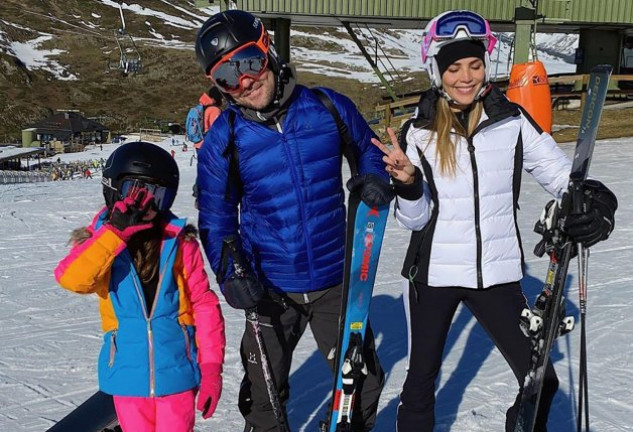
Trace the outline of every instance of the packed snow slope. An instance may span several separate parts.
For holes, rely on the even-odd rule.
[[[51,271],[68,250],[67,242],[72,229],[88,224],[103,202],[98,173],[94,179],[32,184],[0,185],[0,432],[43,432],[97,390],[96,359],[102,341],[96,297],[72,294],[57,286]],[[598,142],[590,172],[613,189],[620,200],[615,231],[609,240],[592,248],[589,273],[588,332],[588,354],[590,409],[593,432],[633,431],[633,265],[633,179],[629,174],[633,159],[633,138]],[[437,431],[484,432],[503,430],[505,411],[514,398],[518,385],[504,360],[466,308],[456,313],[446,348],[445,358],[437,388]],[[393,432],[400,387],[405,377],[407,345],[400,271],[409,236],[391,217],[387,228],[370,316],[377,338],[378,353],[388,378],[379,405],[376,432]],[[293,431],[314,431],[325,414],[332,379],[308,331],[295,351],[291,379],[292,391],[288,411]],[[215,416],[208,420],[199,419],[196,431],[242,431],[243,423],[236,403],[242,371],[238,349],[245,315],[223,303],[228,341],[224,378],[224,391]],[[552,355],[562,384],[551,410],[550,432],[575,432],[579,333],[578,329],[558,341]],[[548,260],[536,258],[530,253],[539,238],[531,230],[549,196],[525,173],[523,181],[519,218],[527,261],[527,274],[522,283],[530,300],[541,288]],[[191,189],[195,176],[195,164],[190,153],[173,146],[181,172],[181,185],[173,211],[196,222]],[[573,263],[569,280],[567,312],[578,316],[576,267]],[[105,158],[117,145],[105,145],[102,152],[98,148],[79,154],[61,155],[66,160]],[[171,138],[159,144],[170,150]],[[562,144],[570,155],[574,144]]]

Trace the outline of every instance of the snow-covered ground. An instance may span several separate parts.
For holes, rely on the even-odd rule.
[[[96,358],[102,340],[96,297],[77,295],[59,288],[51,271],[68,250],[67,241],[71,230],[88,223],[103,203],[99,174],[94,179],[19,185],[0,185],[0,432],[42,432],[96,391]],[[610,186],[620,199],[616,228],[610,240],[593,248],[589,273],[588,340],[589,392],[592,430],[602,432],[633,431],[633,266],[633,180],[628,173],[633,162],[633,138],[598,142],[591,172]],[[458,310],[449,337],[438,390],[436,431],[485,432],[503,430],[504,414],[518,388],[508,366],[466,308]],[[378,351],[388,379],[380,402],[376,432],[393,432],[399,390],[406,374],[406,333],[399,274],[409,235],[391,219],[387,228],[370,316],[377,338]],[[327,369],[308,331],[300,343],[293,359],[289,416],[294,431],[313,431],[324,414],[331,383]],[[223,395],[214,418],[198,422],[196,431],[242,431],[242,421],[236,404],[242,372],[238,348],[244,324],[243,314],[223,304],[228,336]],[[550,432],[574,432],[579,335],[577,330],[559,340],[552,354],[562,384],[551,411]],[[540,289],[548,261],[529,255],[537,239],[531,227],[549,197],[526,173],[523,184],[519,215],[529,271],[523,283],[530,300]],[[196,164],[190,165],[192,153],[173,146],[181,172],[181,189],[173,207],[176,214],[196,220],[191,193]],[[61,155],[65,161],[106,157],[117,145],[104,145],[103,151],[97,149],[78,154]],[[576,265],[572,265],[567,312],[577,315]],[[573,144],[563,144],[565,151],[572,152]],[[171,138],[160,144],[170,150]]]

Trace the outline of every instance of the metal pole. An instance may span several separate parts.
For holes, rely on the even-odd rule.
[[[290,34],[291,20],[283,18],[276,18],[274,21],[274,44],[278,54],[286,62],[290,61]]]
[[[361,51],[363,55],[367,60],[374,71],[377,75],[380,80],[385,87],[389,95],[393,101],[397,101],[399,99],[394,90],[390,84],[379,69],[377,65],[373,60],[360,41],[356,35],[348,22],[342,22],[348,33],[352,39],[357,45]]]

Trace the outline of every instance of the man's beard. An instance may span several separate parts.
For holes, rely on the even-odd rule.
[[[273,101],[274,97],[275,90],[275,86],[271,86],[265,95],[264,102],[256,105],[246,100],[240,102],[240,105],[246,108],[255,110],[260,111],[270,106]]]

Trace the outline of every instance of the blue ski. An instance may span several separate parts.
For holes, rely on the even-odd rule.
[[[351,421],[355,394],[358,389],[358,381],[361,375],[368,373],[363,358],[363,347],[373,289],[383,237],[389,213],[389,205],[371,208],[361,201],[357,194],[353,194],[349,197],[343,298],[341,309],[339,339],[336,353],[334,386],[328,425],[322,425],[322,431],[332,432],[351,431]]]

